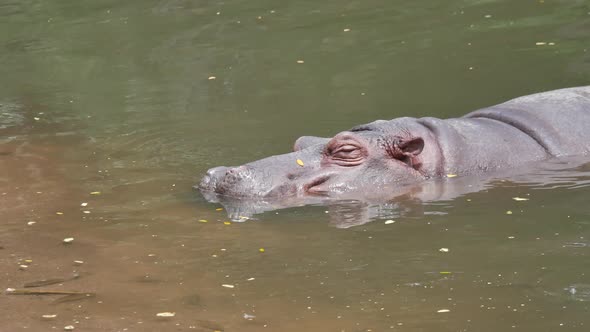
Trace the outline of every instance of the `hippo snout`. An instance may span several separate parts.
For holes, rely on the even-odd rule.
[[[239,187],[243,180],[250,177],[250,171],[246,166],[230,167],[220,166],[208,170],[201,180],[198,187],[202,190],[211,191],[221,194],[225,194],[228,189]]]
[[[216,186],[222,176],[224,176],[228,168],[224,166],[219,167],[211,168],[206,173],[201,180],[198,187],[202,189],[209,190],[213,190]]]

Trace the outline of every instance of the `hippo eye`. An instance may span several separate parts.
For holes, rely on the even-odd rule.
[[[356,164],[362,160],[364,156],[362,150],[359,146],[351,144],[345,144],[331,150],[329,153],[332,160],[348,165],[352,163]]]

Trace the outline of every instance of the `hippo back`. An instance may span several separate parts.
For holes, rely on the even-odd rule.
[[[465,115],[464,118],[484,118],[499,121],[510,125],[522,131],[532,138],[547,151],[549,155],[558,156],[585,154],[590,153],[590,86],[563,89],[520,97],[498,105],[478,110]]]

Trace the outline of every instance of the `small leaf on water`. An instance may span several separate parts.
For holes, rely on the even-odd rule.
[[[263,248],[259,248],[259,252],[264,253],[265,251],[265,249]]]
[[[218,211],[222,211],[224,209],[222,208],[217,208],[214,210]]]
[[[452,178],[457,177],[457,174],[448,174],[446,175],[448,178]]]
[[[513,196],[513,200],[518,201],[526,201],[530,200],[528,198],[514,197]]]
[[[175,316],[175,312],[160,312],[162,313],[157,313],[156,315],[157,317],[166,318],[173,317]]]
[[[89,195],[99,195],[102,193],[99,191],[94,191],[89,193],[91,194]]]
[[[304,166],[304,162],[300,159],[297,159],[296,161],[299,166]]]
[[[236,286],[229,284],[223,284],[220,286],[227,288],[233,288]]]
[[[512,215],[513,213],[513,212],[509,210],[507,211],[506,212],[507,215]]]
[[[231,225],[231,222],[227,221],[226,222],[225,220],[224,225]]]
[[[208,221],[204,219],[199,219],[201,220],[197,220],[202,223],[207,223]]]

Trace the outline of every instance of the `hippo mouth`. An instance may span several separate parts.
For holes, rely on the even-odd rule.
[[[308,184],[304,185],[304,191],[309,194],[312,195],[322,196],[326,196],[330,193],[329,192],[323,185],[327,183],[327,181],[332,177],[329,175],[323,175],[316,178],[311,182]]]
[[[267,191],[260,190],[255,192],[238,192],[232,187],[226,187],[222,185],[216,185],[215,182],[205,178],[197,185],[193,186],[194,190],[198,190],[204,194],[206,193],[234,198],[246,198],[253,199],[270,198],[291,197],[308,195],[309,196],[329,196],[330,192],[327,188],[323,186],[330,178],[330,176],[322,176],[315,179],[312,182],[298,186],[296,183],[285,183],[277,186]]]

